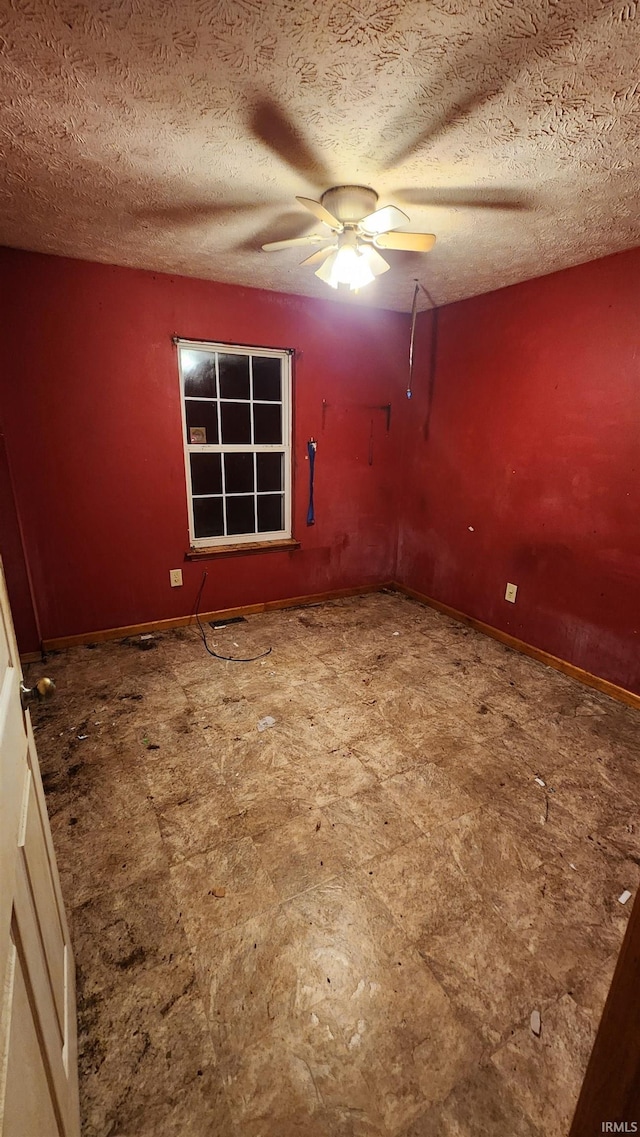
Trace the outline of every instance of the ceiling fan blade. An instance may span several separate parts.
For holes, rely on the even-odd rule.
[[[311,244],[318,244],[323,243],[327,240],[326,236],[319,234],[312,234],[305,236],[264,243],[261,247],[263,251],[278,251],[286,248],[304,246]]]
[[[410,219],[405,213],[394,206],[385,206],[369,214],[360,220],[359,227],[366,234],[372,236],[397,228],[402,225],[407,223]]]
[[[389,170],[401,165],[426,145],[436,141],[444,132],[453,128],[463,122],[477,110],[483,107],[500,89],[500,84],[489,78],[482,88],[467,95],[450,104],[436,115],[427,126],[414,137],[400,146],[389,156],[384,168]],[[405,115],[392,124],[394,133],[400,135],[406,132]],[[424,118],[428,117],[428,108],[423,108]]]
[[[381,275],[391,267],[387,261],[381,256],[373,246],[372,245],[362,246],[360,252],[364,255],[371,270],[375,276]]]
[[[211,225],[218,221],[246,212],[257,212],[259,208],[266,208],[253,202],[215,201],[208,202],[200,201],[185,201],[169,204],[152,204],[135,211],[134,216],[145,222],[152,222],[155,226],[162,225],[194,227],[205,225]]]
[[[333,244],[325,248],[318,250],[302,261],[300,264],[305,265],[319,264],[331,253],[337,250],[337,245]]]
[[[313,184],[322,185],[331,184],[331,174],[320,157],[316,155],[301,134],[298,128],[289,118],[283,109],[273,100],[264,95],[253,107],[250,126],[254,137],[268,147],[282,160]]]
[[[533,39],[529,35],[505,37],[506,28],[501,20],[495,20],[494,34],[473,36],[469,53],[464,48],[464,40],[447,44],[445,51],[451,62],[450,71],[455,74],[459,64],[463,63],[465,74],[478,76],[478,84],[472,93],[461,93],[441,109],[437,110],[440,100],[435,98],[426,83],[413,100],[389,125],[388,137],[404,139],[389,157],[384,168],[391,169],[410,159],[424,146],[435,142],[447,131],[454,129],[505,91],[530,64]],[[535,56],[539,59],[547,58],[558,49],[558,43],[564,39],[552,9],[547,16],[540,16],[535,37]],[[426,123],[426,128],[418,126],[418,133],[408,138],[408,121],[419,122],[422,118]],[[443,99],[449,98],[447,85],[442,90]],[[575,31],[568,36],[569,42],[577,36]]]
[[[343,228],[342,223],[336,218],[319,202],[305,197],[297,196],[296,200],[311,212],[318,219],[327,225],[332,229],[341,232]]]
[[[298,208],[280,213],[266,224],[262,226],[234,245],[231,251],[246,252],[257,252],[265,242],[269,242],[275,233],[280,233],[282,240],[295,238],[308,235],[314,226],[313,218],[302,216]]]
[[[386,249],[419,252],[425,252],[430,250],[436,242],[436,238],[434,234],[393,232],[391,233],[382,233],[374,238],[375,247]]]
[[[407,203],[432,208],[465,208],[492,209],[500,211],[524,211],[531,208],[530,203],[525,200],[516,192],[499,188],[481,187],[474,189],[459,189],[455,187],[436,187],[426,190],[411,188],[401,189],[394,193],[395,197]]]

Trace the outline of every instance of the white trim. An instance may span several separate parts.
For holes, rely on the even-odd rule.
[[[191,549],[206,548],[214,548],[218,546],[226,547],[238,544],[266,544],[270,542],[280,542],[290,538],[282,531],[275,531],[271,532],[262,532],[246,534],[232,534],[226,537],[211,537],[192,540]]]
[[[199,493],[193,495],[194,499],[213,498],[232,497],[279,496],[284,496],[284,489],[280,490],[246,491],[233,491],[222,493]]]
[[[249,401],[251,406],[254,406],[253,373],[253,357],[249,356],[248,366],[249,376]],[[252,446],[255,445],[255,423],[254,414],[250,413],[250,439]],[[256,460],[254,456],[253,462],[254,474],[254,487],[257,488],[256,475]],[[256,530],[257,528],[257,520],[256,522]]]
[[[254,484],[256,488],[254,495],[254,527],[257,533],[258,531],[258,501],[259,491],[257,489],[257,455],[254,450],[253,457],[253,472]]]
[[[249,345],[231,345],[226,343],[210,341],[196,341],[175,337],[174,341],[178,347],[187,349],[205,351],[216,351],[222,354],[235,354],[243,356],[252,355],[263,357],[276,358],[291,357],[294,349],[278,349]]]
[[[194,444],[186,443],[187,449],[191,452],[217,452],[221,453],[246,452],[251,453],[255,451],[256,453],[265,452],[282,452],[287,448],[285,443],[279,444],[229,444],[225,446],[217,443],[207,444]]]
[[[185,394],[184,398],[186,402],[192,401],[196,402],[227,403],[237,403],[242,404],[253,403],[270,406],[273,405],[278,406],[282,406],[282,400],[244,399],[236,399],[222,398],[219,400],[215,398],[207,396],[186,396]]]
[[[274,542],[291,539],[292,435],[292,387],[291,350],[241,346],[212,342],[184,340],[174,337],[177,348],[183,444],[185,467],[190,548],[197,548]],[[181,349],[248,357],[249,361],[249,400],[220,399],[219,360],[215,354],[216,398],[185,395],[185,378],[182,367]],[[193,494],[190,457],[191,453],[249,453],[254,455],[254,489],[252,493],[226,494],[224,461],[221,461],[222,492],[218,494]],[[281,407],[282,444],[259,444],[254,443],[225,445],[221,442],[221,404],[230,402]],[[188,442],[186,418],[186,401],[214,402],[217,406],[218,442],[209,444],[192,444]],[[277,400],[253,400],[253,357],[281,359],[281,398]],[[195,537],[194,500],[216,498],[223,501],[223,534],[216,537]],[[244,534],[228,534],[224,500],[228,497],[253,496],[255,532]],[[258,491],[256,454],[270,452],[283,454],[283,484],[281,491]],[[270,532],[257,532],[257,513],[258,497],[278,493],[283,499],[283,529]],[[253,439],[254,430],[253,415],[251,415],[251,434]]]
[[[222,436],[222,425],[221,392],[218,355],[216,352],[215,359],[215,366],[217,411],[218,435],[218,445],[220,445]],[[220,464],[222,497],[222,510],[223,534],[225,541],[227,536],[227,519],[225,506],[226,496],[226,474],[224,457],[221,456]],[[192,543],[195,537],[195,517],[194,519],[194,528],[191,535]]]

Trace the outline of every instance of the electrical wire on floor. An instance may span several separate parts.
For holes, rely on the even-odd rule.
[[[208,654],[217,659],[230,662],[253,662],[268,656],[272,651],[272,647],[257,655],[245,658],[224,656],[216,652],[208,646],[206,632],[199,615],[199,609],[202,596],[208,573],[204,570],[201,583],[196,598],[193,613],[195,617],[200,636],[204,647]]]

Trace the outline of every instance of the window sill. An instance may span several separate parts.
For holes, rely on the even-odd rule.
[[[292,538],[278,541],[274,541],[192,548],[185,553],[185,560],[195,560],[207,558],[225,557],[283,551],[300,548],[300,542]]]

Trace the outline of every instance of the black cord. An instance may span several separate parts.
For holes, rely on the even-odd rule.
[[[204,627],[200,619],[199,612],[199,607],[208,573],[204,570],[201,583],[196,598],[193,613],[195,617],[201,638],[206,651],[213,657],[220,660],[232,662],[252,662],[269,655],[272,651],[272,647],[256,656],[247,658],[229,657],[218,654],[209,647]]]
[[[411,400],[413,393],[412,386],[414,359],[414,345],[418,295],[421,288],[430,302],[431,308],[436,314],[435,319],[437,319],[437,306],[431,294],[424,284],[416,278],[412,305],[411,320],[410,346],[409,353],[409,379],[406,394],[407,398]]]
[[[422,282],[419,282],[421,288],[427,297],[431,305],[431,308],[435,310],[438,306],[435,301],[430,292]]]

